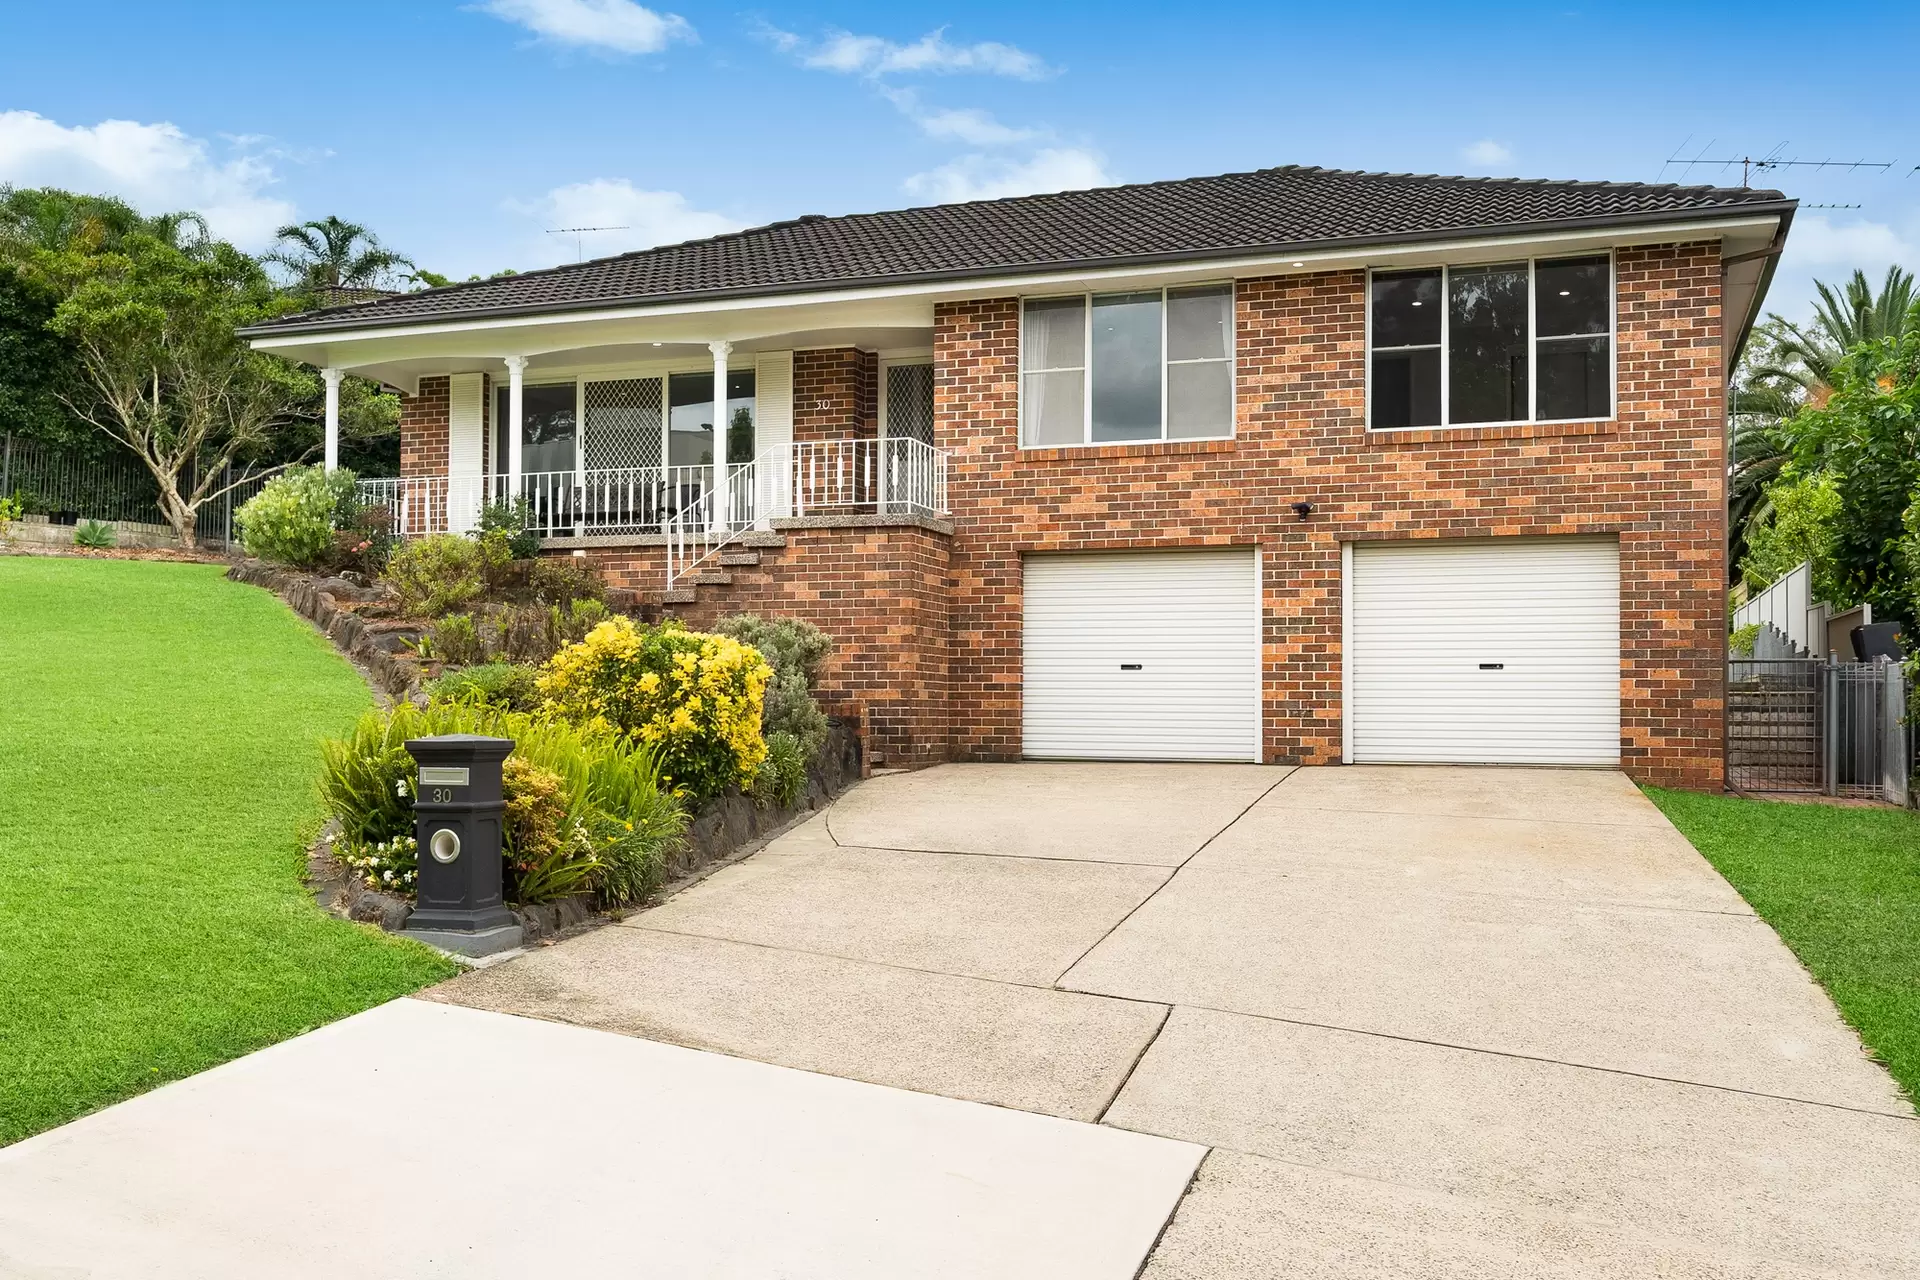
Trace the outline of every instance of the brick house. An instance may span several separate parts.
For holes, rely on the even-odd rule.
[[[307,313],[247,331],[257,347],[397,387],[403,395],[401,477],[363,481],[410,533],[470,527],[487,498],[520,494],[549,554],[582,555],[647,603],[698,624],[743,609],[809,617],[836,638],[825,696],[859,719],[871,760],[892,764],[1027,758],[1615,763],[1646,782],[1717,790],[1723,781],[1725,383],[1770,281],[1795,205],[1774,191],[1372,174],[1289,167],[1244,174],[835,218],[812,216],[698,242]]]

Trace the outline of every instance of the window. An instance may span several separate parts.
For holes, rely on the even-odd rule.
[[[671,374],[669,378],[669,465],[712,465],[714,444],[713,374],[709,372]],[[737,464],[754,460],[754,370],[728,371],[727,436],[728,462]]]
[[[1370,283],[1369,424],[1376,429],[1607,418],[1612,414],[1612,288],[1610,259],[1588,258],[1374,273]]]
[[[1230,285],[1028,300],[1024,305],[1022,329],[1022,443],[1030,447],[1226,437],[1233,431],[1233,291]]]

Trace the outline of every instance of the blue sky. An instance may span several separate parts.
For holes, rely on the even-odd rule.
[[[1899,93],[1857,84],[1853,51],[1920,47],[1920,5],[1853,4],[1844,34],[1820,31],[1821,11],[1775,4],[1485,5],[778,4],[752,9],[625,0],[495,0],[367,3],[345,0],[327,6],[113,3],[75,7],[10,5],[0,16],[0,180],[115,192],[148,209],[202,207],[226,236],[258,249],[280,222],[334,213],[366,224],[422,265],[455,276],[573,259],[577,245],[547,228],[622,224],[628,229],[585,235],[588,257],[782,218],[1300,163],[1375,170],[1738,183],[1738,170],[1665,164],[1672,157],[1766,155],[1894,161],[1893,170],[1781,170],[1757,180],[1809,201],[1863,207],[1803,210],[1769,306],[1801,315],[1814,278],[1920,260],[1920,134]]]

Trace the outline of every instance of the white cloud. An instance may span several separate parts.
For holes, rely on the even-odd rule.
[[[1512,150],[1507,146],[1493,139],[1482,139],[1462,149],[1462,157],[1474,165],[1485,167],[1496,167],[1510,164],[1514,158]]]
[[[694,208],[678,192],[641,190],[625,179],[600,179],[555,188],[531,203],[509,202],[509,210],[535,218],[542,224],[535,243],[530,241],[521,259],[533,265],[554,265],[575,261],[582,253],[589,258],[713,236],[742,228],[745,224],[724,215]],[[570,235],[545,233],[575,227],[618,228]]]
[[[1764,307],[1802,323],[1810,318],[1816,296],[1813,283],[1817,279],[1839,289],[1856,269],[1863,271],[1877,292],[1889,265],[1920,268],[1920,220],[1910,220],[1904,228],[1881,222],[1861,220],[1837,223],[1824,214],[1808,213],[1796,217]]]
[[[1002,124],[986,111],[976,108],[927,108],[912,90],[884,88],[880,90],[883,97],[921,128],[928,136],[945,140],[954,140],[975,147],[1004,146],[1032,140],[1043,136],[1040,130],[1019,128]]]
[[[680,15],[658,13],[627,0],[488,0],[477,7],[482,11],[524,27],[543,39],[558,44],[620,54],[657,53],[676,40],[695,40],[694,28]]]
[[[912,194],[940,204],[1113,185],[1100,156],[1090,151],[1076,148],[1046,148],[1021,161],[976,154],[963,156],[941,167],[909,177],[903,186]]]
[[[1054,73],[1041,58],[1015,47],[993,41],[960,46],[946,41],[944,27],[904,45],[876,36],[833,30],[816,42],[793,33],[770,28],[765,33],[779,49],[796,57],[803,66],[832,72],[870,76],[923,73],[992,75],[1027,80],[1043,79]]]
[[[276,228],[294,220],[295,205],[266,193],[277,180],[271,165],[254,148],[255,139],[243,134],[230,146],[231,156],[217,159],[207,141],[189,136],[173,124],[107,120],[97,125],[67,127],[28,111],[0,111],[0,181],[18,186],[57,186],[88,193],[118,196],[149,215],[189,209],[205,216],[213,234],[247,248],[260,248],[271,242]]]
[[[1841,265],[1850,270],[1856,266],[1867,268],[1920,261],[1920,252],[1896,230],[1885,223],[1862,221],[1839,224],[1822,215],[1809,215],[1796,219],[1790,233],[1787,252],[1799,264],[1812,266]]]

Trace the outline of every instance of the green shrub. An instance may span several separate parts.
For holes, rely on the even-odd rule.
[[[344,861],[385,843],[390,867],[394,837],[413,835],[416,765],[403,744],[411,738],[465,732],[510,738],[517,743],[512,756],[562,779],[569,817],[562,852],[526,872],[506,867],[509,887],[518,894],[562,894],[589,886],[604,904],[624,907],[640,900],[658,883],[668,852],[684,831],[686,816],[679,802],[662,787],[658,753],[601,725],[583,726],[545,715],[527,715],[480,703],[436,701],[425,708],[403,703],[387,713],[367,712],[346,738],[324,742],[320,789],[327,808],[341,825],[340,851]],[[571,864],[590,858],[593,865],[577,877]]]
[[[767,756],[760,766],[753,786],[753,796],[764,805],[783,808],[794,805],[805,786],[810,755],[797,737],[786,730],[777,730],[767,734]]]
[[[428,632],[429,644],[427,654],[435,661],[454,666],[466,666],[484,661],[486,654],[473,617],[468,614],[448,614],[434,623]]]
[[[0,497],[0,541],[10,536],[12,524],[21,519],[25,512],[25,504],[20,495],[9,497]]]
[[[261,490],[239,508],[234,517],[244,546],[249,555],[307,569],[325,563],[335,550],[336,515],[343,502],[352,499],[355,487],[353,472],[342,469],[329,473],[319,466],[293,467],[268,480]]]
[[[543,699],[537,688],[537,672],[533,667],[509,662],[495,661],[472,666],[443,675],[425,686],[430,698],[439,701],[476,701],[508,710],[527,712],[535,710]]]
[[[393,531],[393,511],[388,505],[364,503],[355,491],[349,491],[336,509],[333,549],[327,558],[327,566],[335,572],[352,571],[369,578],[377,576],[383,572],[399,543]]]
[[[478,530],[481,535],[496,533],[504,535],[510,558],[517,561],[530,560],[537,556],[540,540],[538,535],[528,529],[529,504],[526,498],[522,497],[509,501],[501,500],[485,502],[480,513]]]
[[[501,616],[498,633],[498,652],[514,662],[544,663],[567,645],[579,643],[598,625],[613,615],[599,600],[579,599],[566,606],[527,605],[509,610]]]
[[[409,541],[393,554],[384,576],[397,592],[402,609],[411,616],[439,617],[478,598],[484,589],[487,548],[483,543],[457,534],[441,533]]]
[[[95,520],[87,520],[78,526],[75,533],[74,542],[76,546],[92,549],[111,549],[117,545],[117,534],[111,525]]]
[[[529,573],[529,585],[536,601],[568,609],[577,601],[604,601],[606,592],[605,585],[597,572],[582,558],[547,558],[536,560]]]
[[[603,723],[660,750],[664,780],[699,803],[737,787],[751,789],[767,750],[761,727],[764,689],[773,672],[758,651],[729,637],[686,631],[675,622],[644,630],[623,617],[614,617],[596,627],[581,643],[562,648],[547,664],[539,683],[549,708],[582,724]]]
[[[573,787],[557,772],[529,763],[524,757],[510,756],[503,766],[505,888],[508,899],[525,904],[549,901],[585,890],[599,865],[589,831],[585,786]]]
[[[1759,623],[1750,623],[1733,630],[1729,636],[1729,650],[1735,656],[1749,658],[1753,656],[1760,627]]]
[[[765,657],[775,672],[765,694],[764,729],[770,744],[773,733],[784,732],[794,736],[804,751],[803,769],[820,749],[828,731],[827,720],[813,696],[820,664],[831,648],[831,639],[815,625],[796,618],[765,618],[749,613],[721,619],[714,629],[754,647]]]

